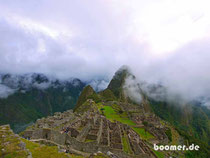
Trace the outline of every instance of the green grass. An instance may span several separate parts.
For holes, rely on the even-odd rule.
[[[126,113],[126,112],[119,113],[120,110],[119,107],[120,106],[114,105],[114,107],[108,106],[102,106],[101,104],[97,106],[99,107],[97,108],[99,108],[101,113],[103,113],[106,117],[108,119],[112,122],[117,121],[122,122],[120,123],[126,124],[130,126],[131,126],[133,130],[138,134],[139,134],[141,138],[147,140],[155,137],[147,131],[145,132],[144,128],[134,127],[132,127],[136,125],[137,124],[133,122],[133,121],[129,119]]]
[[[102,99],[108,101],[110,101],[117,100],[117,99],[114,95],[112,91],[108,89],[104,89],[106,90],[99,92],[101,93],[99,93],[101,97],[102,95]]]
[[[100,102],[101,103],[97,103],[96,105],[99,111],[100,111],[100,109],[104,107],[102,103]]]
[[[41,145],[37,143],[32,142],[25,139],[22,139],[22,141],[26,143],[26,148],[29,149],[32,154],[32,157],[35,158],[69,158],[69,156],[73,158],[82,158],[81,156],[77,156],[64,153],[59,153],[58,150],[57,146],[51,146]]]
[[[154,138],[154,136],[148,132],[147,131],[146,132],[144,128],[134,127],[132,127],[133,130],[140,135],[141,138],[147,140],[153,138]]]
[[[97,153],[97,155],[93,155],[93,158],[108,158],[110,157],[102,153]]]
[[[88,142],[92,142],[96,140],[86,139],[85,142],[87,143]]]
[[[132,154],[132,151],[130,146],[129,141],[127,137],[127,135],[125,135],[125,132],[123,136],[122,137],[122,141],[124,153],[125,152],[129,154]]]
[[[27,152],[20,148],[19,144],[22,142],[18,139],[19,138],[15,136],[13,132],[9,130],[9,127],[4,127],[5,129],[1,129],[3,128],[3,126],[0,126],[0,130],[3,130],[1,131],[0,132],[0,157],[9,158],[16,158],[27,157]],[[5,152],[2,152],[3,151]]]
[[[125,112],[121,113],[121,114],[119,113],[114,109],[110,106],[105,106],[101,109],[103,109],[103,113],[106,117],[108,119],[112,122],[117,121],[122,122],[120,123],[126,124],[131,126],[136,125],[133,121],[130,120]]]
[[[172,132],[170,128],[168,128],[165,132],[165,133],[170,141],[171,143],[172,139]]]
[[[155,154],[158,158],[164,158],[165,157],[163,153],[164,152],[156,151],[152,149]]]

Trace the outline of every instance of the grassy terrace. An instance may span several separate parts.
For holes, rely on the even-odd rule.
[[[105,116],[107,116],[105,117],[111,121],[111,122],[118,121],[124,124],[131,125],[129,126],[137,125],[132,121],[130,120],[125,112],[120,113],[116,112],[117,111],[110,106],[105,106],[101,109],[105,109],[103,111]]]
[[[26,148],[29,149],[32,154],[32,157],[35,158],[70,158],[68,157],[73,158],[82,158],[82,156],[77,156],[69,154],[63,153],[58,152],[58,150],[57,146],[51,146],[41,145],[37,143],[32,142],[25,139],[22,139],[22,141],[26,143]]]
[[[132,152],[129,142],[127,135],[126,136],[125,131],[122,132],[124,132],[122,138],[123,148],[124,152],[129,153],[127,154],[132,154]]]
[[[154,136],[149,133],[149,132],[142,128],[132,127],[133,130],[140,135],[142,139],[148,140],[149,139],[154,138]]]
[[[165,157],[163,153],[164,152],[156,151],[152,149],[152,150],[158,158],[164,158]]]
[[[131,127],[141,138],[145,140],[149,140],[150,139],[155,137],[143,128],[135,127],[136,123],[129,119],[127,113],[122,111],[121,110],[119,106],[115,105],[111,107],[112,106],[103,106],[102,104],[98,103],[97,105],[100,112],[108,119],[112,122],[117,121],[127,125],[131,126]],[[129,154],[132,154],[132,150],[131,150],[127,136],[128,135],[123,134],[122,140],[123,146],[124,153],[125,152]],[[164,154],[161,152],[155,151],[153,150],[155,154],[158,158],[164,158]]]
[[[103,105],[99,103],[100,104],[97,104],[99,109],[102,114],[106,116],[106,118],[110,120],[112,122],[117,121],[127,125],[131,126],[131,127],[136,133],[140,135],[141,138],[147,140],[153,138],[155,137],[148,132],[147,131],[146,132],[144,128],[134,127],[136,124],[136,123],[129,119],[127,113],[122,111],[118,105],[114,105],[113,107],[109,106],[103,106]]]

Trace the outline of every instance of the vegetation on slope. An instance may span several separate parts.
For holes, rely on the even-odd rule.
[[[106,89],[100,92],[99,93],[99,94],[102,98],[103,100],[108,101],[113,101],[118,99],[114,96],[114,95],[112,91],[110,89]]]
[[[200,157],[204,158],[209,156],[210,154],[210,136],[209,138],[210,132],[210,117],[206,111],[210,111],[204,107],[189,105],[183,109],[183,107],[182,107],[171,105],[165,102],[160,102],[150,101],[150,104],[152,108],[156,115],[157,115],[161,118],[167,121],[174,126],[175,126],[180,135],[181,135],[187,140],[189,144],[195,144],[200,146],[200,150],[198,151],[190,151],[186,152],[186,157],[198,158]],[[186,110],[188,107],[188,111]]]
[[[29,149],[31,153],[33,158],[70,158],[68,157],[75,158],[82,158],[81,156],[77,156],[68,154],[62,152],[58,152],[58,147],[56,146],[51,146],[41,145],[37,143],[32,142],[25,139],[22,139],[23,142],[25,142],[27,150],[28,149]]]
[[[112,122],[113,122],[117,121],[122,123],[125,124],[129,125],[142,139],[148,140],[152,138],[154,138],[155,137],[143,128],[137,127],[133,127],[137,124],[136,123],[129,119],[129,118],[126,112],[125,112],[118,108],[121,108],[115,104],[114,103],[114,107],[110,106],[104,106],[100,104],[99,109],[102,114],[108,119]]]
[[[122,139],[121,137],[123,146],[123,151],[129,154],[133,154],[130,144],[128,136],[124,130],[122,130]]]
[[[144,99],[142,103],[145,111],[151,112],[151,110],[145,110],[150,109],[158,116],[164,120],[168,121],[173,127],[170,126],[166,132],[166,136],[167,135],[171,143],[179,144],[179,135],[184,136],[188,143],[193,143],[201,146],[202,148],[200,151],[205,154],[199,154],[198,152],[193,153],[194,157],[196,156],[201,157],[207,157],[209,148],[210,140],[210,114],[209,110],[203,108],[198,106],[186,106],[185,108],[181,108],[173,105],[173,103],[162,102],[158,102],[151,99],[148,100],[147,97],[142,94]],[[122,102],[126,101],[127,102],[129,98],[125,98],[123,90],[124,82],[125,84],[126,77],[130,76],[136,78],[131,74],[130,74],[127,68],[123,66],[123,68],[116,72],[107,89],[103,91],[98,94],[93,94],[90,98],[94,100],[99,105],[101,101],[110,101],[117,100]],[[99,108],[101,113],[107,117],[111,122],[117,121],[130,126],[144,139],[149,139],[153,136],[143,129],[145,128],[134,128],[135,123],[129,119],[126,112],[122,111],[119,106],[106,106],[100,105]],[[192,152],[186,152],[186,154],[191,156]],[[175,131],[174,127],[175,127],[179,134]]]
[[[163,153],[164,152],[157,151],[153,149],[152,151],[153,151],[158,158],[164,158],[165,157]]]
[[[111,106],[102,106],[104,107],[100,109],[106,117],[108,119],[112,122],[116,121],[120,122],[124,124],[131,125],[129,126],[137,125],[132,121],[130,120],[125,112],[120,113],[115,111]]]
[[[127,99],[124,93],[124,89],[125,79],[129,76],[135,77],[132,75],[131,75],[129,71],[130,71],[128,67],[126,66],[122,66],[115,74],[111,81],[110,82],[107,88],[108,89],[112,91],[114,95],[117,99],[122,101],[126,101]]]
[[[21,147],[21,141],[18,136],[15,136],[13,132],[10,130],[9,126],[0,126],[0,157],[7,158],[22,158],[27,157],[28,153]]]
[[[1,99],[0,100],[0,125],[6,124],[10,124],[12,129],[16,132],[19,132],[25,129],[24,128],[28,124],[35,121],[37,119],[46,116],[51,115],[55,112],[62,112],[66,110],[71,109],[73,108],[75,104],[82,87],[76,87],[70,86],[68,90],[64,92],[62,87],[52,88],[53,87],[43,90],[42,90],[34,88],[29,90],[24,93],[20,92],[17,92],[7,98]]]
[[[172,141],[172,133],[170,128],[168,128],[165,132],[165,133],[169,139],[169,141]]]
[[[78,111],[77,110],[84,102],[86,102],[86,101],[88,98],[89,97],[95,94],[96,94],[92,87],[89,85],[85,87],[82,91],[77,101],[76,105],[74,109],[74,111]]]
[[[133,130],[140,135],[142,139],[149,140],[150,139],[155,137],[152,135],[147,131],[143,128],[132,127]]]

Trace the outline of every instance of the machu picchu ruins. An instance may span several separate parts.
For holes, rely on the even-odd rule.
[[[167,144],[171,142],[170,134],[167,133],[172,129],[169,124],[157,117],[148,107],[147,97],[143,97],[143,101],[139,104],[132,101],[123,91],[123,83],[126,75],[131,75],[124,71],[120,73],[116,73],[107,89],[100,92],[95,92],[91,86],[89,85],[84,88],[79,97],[74,109],[72,109],[62,112],[57,112],[50,116],[39,119],[33,124],[27,127],[24,131],[19,134],[22,140],[27,144],[34,143],[51,147],[55,147],[61,153],[93,158],[98,156],[106,158],[106,157],[117,158],[162,158],[176,155],[176,152],[156,151],[153,148],[153,144]]]
[[[83,155],[90,155],[99,151],[105,154],[109,152],[113,153],[117,157],[132,157],[136,156],[148,158],[157,157],[151,149],[151,147],[146,140],[141,138],[141,137],[134,129],[142,128],[143,126],[142,122],[145,120],[150,121],[150,124],[146,131],[152,134],[151,142],[156,141],[156,142],[167,143],[168,139],[164,131],[165,129],[159,123],[159,129],[157,126],[158,119],[154,116],[142,117],[140,122],[140,118],[132,118],[135,125],[131,127],[130,125],[124,124],[119,121],[111,121],[104,116],[100,113],[100,109],[96,103],[92,99],[86,100],[86,104],[92,104],[93,107],[82,113],[75,111],[69,110],[63,113],[56,113],[52,116],[38,120],[33,126],[27,128],[22,134],[23,137],[32,141],[47,143],[58,144],[63,147],[65,151]],[[111,104],[116,102],[109,101],[107,104]],[[99,108],[98,111],[94,108]],[[106,104],[105,102],[99,104]]]

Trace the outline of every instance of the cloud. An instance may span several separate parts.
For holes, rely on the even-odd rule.
[[[41,90],[44,90],[50,88],[48,87],[55,88],[61,88],[64,90],[62,91],[67,91],[69,87],[74,87],[83,86],[84,84],[79,79],[71,78],[63,80],[60,80],[56,78],[53,76],[47,76],[43,74],[31,73],[27,74],[18,75],[10,74],[0,74],[0,98],[6,98],[10,95],[14,94],[16,92],[27,93],[25,92],[29,91],[34,88]],[[100,88],[103,82],[102,80],[101,83],[97,86]]]
[[[135,102],[139,104],[141,103],[142,99],[140,88],[137,81],[135,79],[132,75],[130,75],[126,77],[125,82],[123,86],[123,88],[125,95]]]
[[[102,90],[106,89],[109,83],[109,81],[103,80],[98,80],[95,79],[91,80],[91,81],[87,83],[87,85],[91,85],[96,92],[102,91]]]
[[[180,102],[188,102],[197,99],[198,101],[200,97],[209,98],[210,86],[209,87],[210,79],[209,71],[210,63],[208,62],[210,59],[209,49],[210,39],[206,38],[208,39],[197,40],[189,43],[184,46],[176,51],[173,55],[165,59],[160,60],[153,63],[145,67],[144,72],[140,69],[133,69],[139,82],[144,84],[141,85],[143,90],[151,97],[157,100],[164,100],[169,99],[169,100],[173,99],[177,97],[179,98]]]
[[[16,90],[10,88],[4,85],[0,84],[0,98],[6,98],[10,95],[14,93],[15,93]]]
[[[209,80],[210,82],[209,61],[210,55],[209,51],[210,41],[210,21],[209,2],[205,0],[198,1],[194,0],[179,0],[175,1],[161,0],[150,0],[146,1],[140,0],[127,0],[123,1],[119,0],[112,1],[108,0],[94,0],[90,2],[69,0],[42,0],[30,1],[26,0],[6,1],[0,0],[0,73],[22,74],[34,72],[47,74],[62,79],[67,79],[72,77],[76,77],[88,82],[93,79],[106,81],[110,80],[115,71],[122,65],[129,65],[140,82],[145,81],[152,84],[160,83],[166,87],[171,94],[179,94],[186,100],[191,100],[200,96],[207,97],[210,92]],[[105,87],[106,83],[101,83],[99,87],[101,88]],[[99,83],[91,83],[95,86]],[[162,97],[156,95],[152,97]]]

